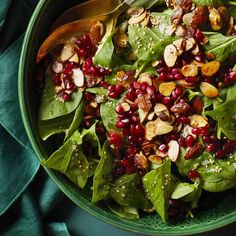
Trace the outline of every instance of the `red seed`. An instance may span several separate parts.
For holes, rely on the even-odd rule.
[[[218,149],[220,150],[217,150],[215,154],[217,158],[221,159],[225,154],[223,150],[222,149]]]
[[[235,149],[234,145],[230,144],[231,143],[227,143],[223,145],[223,150],[225,154],[227,154],[232,153]]]
[[[192,147],[193,146],[195,142],[195,139],[192,135],[188,135],[186,138],[186,143],[187,147]]]
[[[133,84],[133,88],[138,89],[140,89],[140,83],[136,81],[134,81]]]
[[[114,92],[110,92],[109,91],[108,96],[114,99],[116,99],[121,95],[115,91]]]
[[[123,159],[120,161],[120,165],[123,167],[127,167],[129,165],[129,161],[127,159]]]
[[[131,118],[134,123],[138,123],[139,121],[139,117],[136,115],[132,115],[132,117]]]
[[[166,80],[167,76],[167,74],[163,72],[161,72],[159,76],[159,80],[164,81],[162,80]]]
[[[116,127],[120,129],[125,127],[124,123],[120,121],[117,121],[116,126]]]
[[[118,84],[117,86],[116,84],[115,91],[120,94],[124,91],[124,87],[122,85]]]
[[[65,92],[63,92],[62,97],[64,101],[69,101],[71,98],[71,94],[69,94]]]
[[[177,119],[180,123],[189,124],[190,121],[188,117],[184,116],[179,116]]]
[[[196,170],[190,170],[188,173],[188,177],[191,179],[195,179],[200,177],[199,171],[198,173]]]
[[[108,86],[108,82],[104,80],[100,82],[100,86],[103,88],[107,88]]]
[[[144,135],[145,131],[144,127],[140,124],[139,124],[135,126],[134,133],[137,137],[140,137]]]
[[[115,112],[119,115],[121,115],[125,113],[123,106],[120,104],[119,103],[115,109]]]
[[[127,94],[126,92],[126,96],[130,101],[134,101],[136,98],[137,97],[135,93],[132,92],[128,92]]]
[[[185,139],[182,137],[178,139],[178,144],[179,142],[180,147],[184,147],[185,149],[186,146]]]
[[[112,85],[108,86],[109,93],[110,92],[116,92],[116,86],[115,85]]]
[[[199,133],[200,135],[200,130],[197,128],[192,128],[192,132],[191,130],[192,134],[198,135]]]
[[[168,151],[169,148],[168,145],[164,144],[160,144],[158,148],[159,151],[164,152],[164,153]]]
[[[122,133],[118,132],[112,132],[108,134],[108,136],[110,143],[117,147],[117,148],[121,148],[123,145],[123,137]]]
[[[162,101],[162,103],[168,107],[172,104],[172,98],[170,97],[164,97]]]
[[[207,151],[212,152],[215,150],[216,145],[213,143],[211,143],[206,146]]]
[[[155,92],[155,87],[153,86],[147,86],[146,90],[147,94],[151,95],[152,96]]]
[[[60,79],[60,75],[61,74],[55,73],[53,75],[53,82],[55,86],[60,86],[62,82]]]
[[[154,103],[158,103],[162,102],[162,101],[164,97],[162,94],[158,93],[154,93],[152,97],[152,99]]]
[[[140,85],[141,90],[146,91],[146,89],[148,86],[147,82],[142,82]]]

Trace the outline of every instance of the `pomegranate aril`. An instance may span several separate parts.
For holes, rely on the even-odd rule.
[[[185,79],[187,83],[194,84],[198,82],[198,78],[194,77],[186,77]]]
[[[116,127],[120,129],[125,127],[124,123],[121,121],[117,121],[116,126]]]
[[[175,79],[178,80],[184,79],[184,76],[180,73],[176,73],[174,76]]]
[[[199,171],[198,173],[196,170],[190,170],[188,173],[188,177],[191,179],[195,179],[200,177]]]
[[[60,74],[54,73],[53,76],[53,82],[55,86],[60,86],[62,82],[60,79]]]
[[[162,94],[158,93],[154,93],[152,97],[152,101],[155,103],[159,103],[162,102],[162,101],[164,97]]]
[[[82,48],[79,48],[77,51],[78,55],[81,57],[85,57],[87,54],[86,50]]]
[[[138,124],[137,126],[136,124],[134,131],[134,135],[138,136],[139,137],[143,136],[145,131],[144,127],[140,124]]]
[[[123,106],[120,104],[119,103],[115,109],[115,112],[119,115],[123,115],[125,112]]]
[[[124,91],[124,87],[122,85],[118,84],[117,86],[116,84],[115,91],[120,94]]]
[[[186,124],[189,124],[190,121],[188,117],[184,116],[180,116],[177,118],[178,122]]]
[[[104,80],[100,82],[100,86],[103,88],[107,88],[108,86],[108,82]]]
[[[139,143],[138,142],[138,138],[135,136],[130,135],[129,137],[128,135],[128,140],[133,144]]]
[[[146,90],[147,94],[149,94],[151,97],[155,92],[155,87],[153,86],[147,86]]]
[[[137,97],[135,93],[133,92],[128,92],[127,94],[126,92],[126,96],[130,101],[134,101],[136,98]]]
[[[167,79],[167,74],[162,72],[161,72],[159,76],[159,80],[161,80],[162,81]]]
[[[200,134],[200,130],[197,128],[192,128],[192,132],[191,130],[192,134],[199,135]]]
[[[143,137],[139,137],[138,139],[138,143],[141,144],[144,142],[144,138]]]
[[[69,94],[65,92],[63,92],[62,95],[63,100],[65,101],[69,101],[71,98],[71,94]]]
[[[170,97],[164,97],[162,101],[162,103],[168,107],[172,104],[172,98]]]
[[[169,148],[168,145],[164,144],[160,144],[158,148],[159,151],[164,152],[164,153],[168,151]]]
[[[123,167],[127,167],[129,165],[129,161],[125,159],[121,159],[123,160],[120,160],[120,165]]]
[[[121,148],[123,144],[123,137],[122,133],[116,132],[112,132],[108,134],[108,136],[110,143],[114,145],[118,148]]]
[[[66,86],[65,86],[67,90],[74,91],[76,89],[76,85],[71,81],[67,81]]]
[[[227,143],[223,145],[223,150],[225,154],[227,154],[232,153],[235,149],[234,145],[229,144],[231,143]]]
[[[132,85],[133,85],[133,88],[138,89],[140,89],[140,83],[136,81],[134,81]],[[133,89],[133,91],[134,91],[134,90]]]
[[[134,123],[138,123],[139,121],[139,117],[136,115],[132,115],[132,117],[131,118]]]
[[[116,86],[115,85],[111,85],[109,86],[108,87],[108,91],[111,92],[116,92]]]
[[[186,146],[185,141],[186,140],[182,137],[178,139],[178,144],[179,142],[180,147],[184,147],[185,149]]]
[[[216,151],[215,156],[220,159],[221,158],[223,158],[225,154],[223,150],[221,149],[220,149]]]
[[[121,95],[115,91],[114,92],[110,92],[109,91],[108,96],[114,99],[116,99]]]
[[[214,143],[211,143],[206,146],[207,151],[212,152],[215,150],[216,146]]]
[[[125,173],[127,174],[131,174],[133,171],[133,167],[130,165],[128,165],[125,169]]]
[[[186,142],[185,142],[187,147],[192,147],[193,146],[195,142],[195,138],[191,135],[188,135],[186,138]]]
[[[94,96],[92,93],[86,92],[85,92],[84,96],[87,101],[89,101],[93,100]]]

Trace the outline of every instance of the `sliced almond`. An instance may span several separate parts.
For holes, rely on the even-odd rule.
[[[212,76],[216,74],[219,70],[221,65],[220,62],[216,61],[212,61],[210,62],[209,62],[203,65],[201,69],[202,74],[205,76],[211,77]]]
[[[174,23],[173,25],[167,26],[165,29],[165,33],[170,36],[172,36],[175,32],[177,27]]]
[[[148,160],[155,164],[159,165],[162,164],[163,161],[162,158],[158,157],[160,156],[154,155],[152,155],[148,157]]]
[[[185,48],[186,42],[184,38],[179,38],[181,39],[176,40],[172,43],[176,48],[178,52],[178,56],[179,56],[184,52]]]
[[[85,82],[83,71],[82,73],[81,69],[77,68],[72,70],[73,72],[72,78],[74,83],[77,87],[82,87],[84,86],[84,82]]]
[[[153,120],[154,116],[155,116],[155,112],[154,111],[150,113],[149,113],[147,118],[149,121]]]
[[[188,26],[191,26],[193,19],[193,13],[188,13],[184,15],[182,19],[184,24]]]
[[[78,64],[79,64],[80,59],[79,58],[78,54],[75,52],[73,56],[69,59],[69,61],[74,62]]]
[[[176,29],[175,34],[180,37],[184,37],[185,36],[187,31],[185,27],[182,25],[178,25]]]
[[[142,14],[136,17],[137,16],[133,16],[129,19],[128,23],[132,25],[135,24],[137,24],[141,22],[145,19],[147,15],[147,11],[144,11]]]
[[[207,118],[204,117],[200,115],[195,114],[190,116],[189,115],[190,122],[190,126],[194,128],[200,128],[205,127],[208,123],[208,122]]]
[[[137,17],[141,15],[145,10],[145,8],[143,7],[130,7],[127,11],[127,12],[130,16]]]
[[[168,67],[173,67],[175,64],[177,60],[178,52],[176,48],[173,44],[169,45],[165,48],[164,54],[164,58],[165,62],[166,63]]]
[[[186,77],[194,77],[198,75],[198,67],[196,65],[192,64],[186,64],[188,65],[184,65],[182,68],[181,73]]]
[[[141,83],[145,82],[149,85],[152,86],[152,82],[151,75],[150,74],[145,72],[145,73],[140,74],[139,77],[138,82]]]
[[[159,92],[164,96],[170,96],[173,91],[176,87],[176,83],[174,82],[164,82],[160,84],[159,87]]]
[[[168,151],[168,155],[171,161],[174,162],[178,159],[180,148],[180,147],[177,141],[173,140],[171,140],[168,144],[169,148]]]
[[[140,123],[143,123],[146,119],[148,116],[148,111],[145,111],[140,108],[138,110],[139,120],[140,118]]]
[[[211,84],[206,82],[201,82],[200,87],[200,89],[204,95],[210,98],[213,98],[218,96],[219,92],[217,88]]]
[[[156,114],[159,118],[159,116],[161,113],[166,115],[166,116],[170,117],[170,114],[168,109],[165,105],[161,103],[157,103],[154,108],[155,115]]]
[[[191,54],[197,56],[195,55],[199,55],[200,51],[200,49],[197,43],[194,48],[191,50]]]
[[[62,62],[69,60],[74,54],[75,53],[75,49],[73,45],[74,44],[69,43],[67,44],[65,44],[61,52],[61,54],[60,58]]]
[[[187,51],[192,49],[192,47],[193,49],[196,44],[196,40],[194,38],[190,38],[186,40],[186,46],[185,50]]]
[[[59,61],[55,61],[53,64],[52,68],[55,73],[61,73],[63,69],[63,64],[58,62]]]
[[[147,122],[145,132],[145,138],[150,141],[151,140],[155,137],[159,135],[167,134],[173,130],[173,126],[169,125],[167,122],[163,122],[160,118],[158,118],[154,121],[151,121]]]
[[[150,15],[148,14],[143,21],[140,22],[140,25],[145,27],[146,26],[149,24],[150,20]]]

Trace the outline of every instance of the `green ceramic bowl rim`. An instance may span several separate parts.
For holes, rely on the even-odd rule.
[[[129,226],[123,222],[117,222],[117,217],[116,216],[109,218],[99,213],[99,211],[95,209],[92,209],[82,197],[76,197],[71,193],[51,170],[44,168],[49,175],[54,181],[57,185],[64,193],[69,198],[80,207],[95,217],[103,221],[119,228],[133,232],[146,234],[151,235],[155,235],[159,234],[166,235],[179,235],[181,234],[186,235],[204,232],[212,230],[219,228],[236,221],[236,214],[232,213],[222,217],[220,222],[215,222],[210,225],[206,224],[202,225],[201,228],[195,229],[184,229],[176,230],[173,226],[173,231],[171,230],[165,231],[157,229],[153,230],[143,228],[135,226],[131,220]],[[26,31],[22,48],[19,66],[18,81],[18,93],[21,113],[24,125],[28,136],[34,150],[40,160],[42,156],[42,152],[38,146],[31,128],[30,118],[27,110],[24,86],[25,63],[27,58],[28,50],[28,46],[31,41],[31,39],[34,30],[34,26],[38,19],[38,17],[42,11],[45,4],[46,4],[47,0],[40,0],[30,20],[28,27]]]

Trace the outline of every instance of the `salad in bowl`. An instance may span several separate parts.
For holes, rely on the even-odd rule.
[[[106,34],[106,24],[98,20],[86,31],[78,33],[78,36],[65,40],[38,65],[37,89],[41,99],[38,120],[40,136],[46,143],[54,139],[55,146],[51,156],[42,160],[42,165],[60,171],[79,188],[83,189],[87,185],[91,190],[91,200],[94,204],[102,202],[114,213],[129,219],[136,219],[145,214],[157,213],[164,222],[175,217],[194,217],[194,212],[208,192],[221,192],[236,187],[236,10],[236,4],[232,1],[208,0],[173,0],[160,1],[137,1],[116,19],[116,24],[111,33]]]

